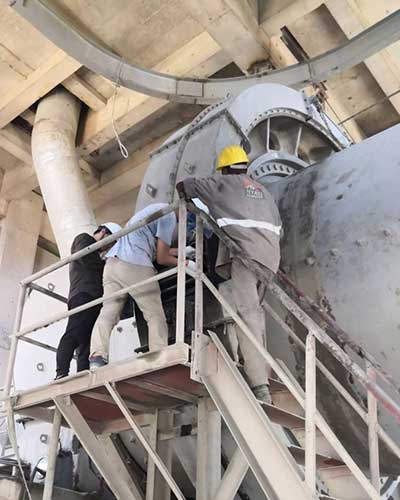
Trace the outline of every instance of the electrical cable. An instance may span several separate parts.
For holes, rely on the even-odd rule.
[[[329,104],[327,95],[325,87],[321,84],[316,84],[316,83],[312,85],[315,93],[315,95],[311,97],[311,102],[315,107],[324,123],[325,126],[331,138],[336,142],[337,139],[331,127],[334,123],[329,117],[325,111],[327,104],[332,110],[332,108]],[[345,135],[351,143],[351,138],[348,137],[346,132],[344,129],[340,131]],[[329,124],[328,117],[331,122]]]
[[[121,57],[119,64],[117,77],[114,83],[114,89],[112,107],[112,113],[111,120],[112,128],[120,150],[122,156],[125,160],[129,157],[129,153],[126,147],[121,140],[116,128],[114,115],[115,111],[115,102],[117,91],[120,86],[120,77],[123,65],[123,61]]]

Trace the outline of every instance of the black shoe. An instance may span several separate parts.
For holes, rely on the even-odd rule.
[[[68,376],[68,374],[59,374],[58,376],[57,374],[54,380],[59,380]]]

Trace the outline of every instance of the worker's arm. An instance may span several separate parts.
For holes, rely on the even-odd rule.
[[[71,250],[71,254],[75,253],[97,242],[92,236],[86,233],[83,233],[77,236],[76,236],[72,244]],[[79,260],[85,264],[85,266],[91,267],[95,267],[105,265],[101,258],[98,251],[96,251],[82,257]]]
[[[157,239],[156,252],[156,262],[161,265],[166,266],[176,266],[179,260],[172,254],[171,250],[176,250],[172,248],[163,241],[161,239]]]
[[[210,177],[202,178],[198,178],[190,177],[178,183],[176,187],[178,192],[179,196],[184,198],[188,200],[197,197],[201,200],[207,204],[210,192],[215,192],[217,181],[214,175]]]

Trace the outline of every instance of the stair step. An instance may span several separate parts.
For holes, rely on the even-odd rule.
[[[276,406],[259,401],[263,409],[272,422],[278,424],[282,425],[282,426],[290,429],[305,428],[305,420],[303,417],[285,410]]]
[[[270,378],[269,381],[269,386],[271,394],[274,393],[279,392],[283,392],[287,391],[289,392],[286,386],[280,381],[274,378]]]
[[[363,489],[347,467],[343,465],[341,466],[320,469],[319,475],[325,486],[325,488],[329,493],[328,498],[344,500],[366,500],[366,494]]]
[[[317,452],[323,455],[329,456],[338,460],[340,460],[340,457],[336,450],[333,448],[319,429],[316,429],[316,448]],[[296,429],[292,431],[300,446],[301,447],[305,447],[305,429]]]
[[[304,415],[304,410],[287,388],[282,382],[273,378],[269,378],[269,387],[272,400],[273,404],[278,407],[288,412],[302,416]]]
[[[272,394],[271,393],[271,397],[273,404],[281,409],[286,411],[300,416],[304,416],[304,409],[288,391],[280,391]]]
[[[343,466],[343,462],[334,458],[321,454],[317,454],[316,459],[317,469],[324,469],[328,468],[333,467]],[[305,461],[305,449],[300,447],[291,445],[288,448],[294,458],[299,465],[304,465]]]

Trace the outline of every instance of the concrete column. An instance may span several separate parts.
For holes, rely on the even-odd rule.
[[[0,385],[3,385],[4,378],[10,342],[9,336],[12,331],[19,289],[19,282],[33,272],[34,264],[43,208],[43,200],[37,195],[33,193],[21,199],[10,202],[6,217],[1,221],[0,242],[0,362]]]
[[[62,258],[69,254],[72,241],[77,234],[84,232],[92,233],[96,226],[95,218],[81,172],[76,151],[75,143],[80,111],[80,103],[76,98],[63,89],[57,89],[40,101],[37,111],[32,136],[32,156],[39,183],[51,224],[57,243]]]

